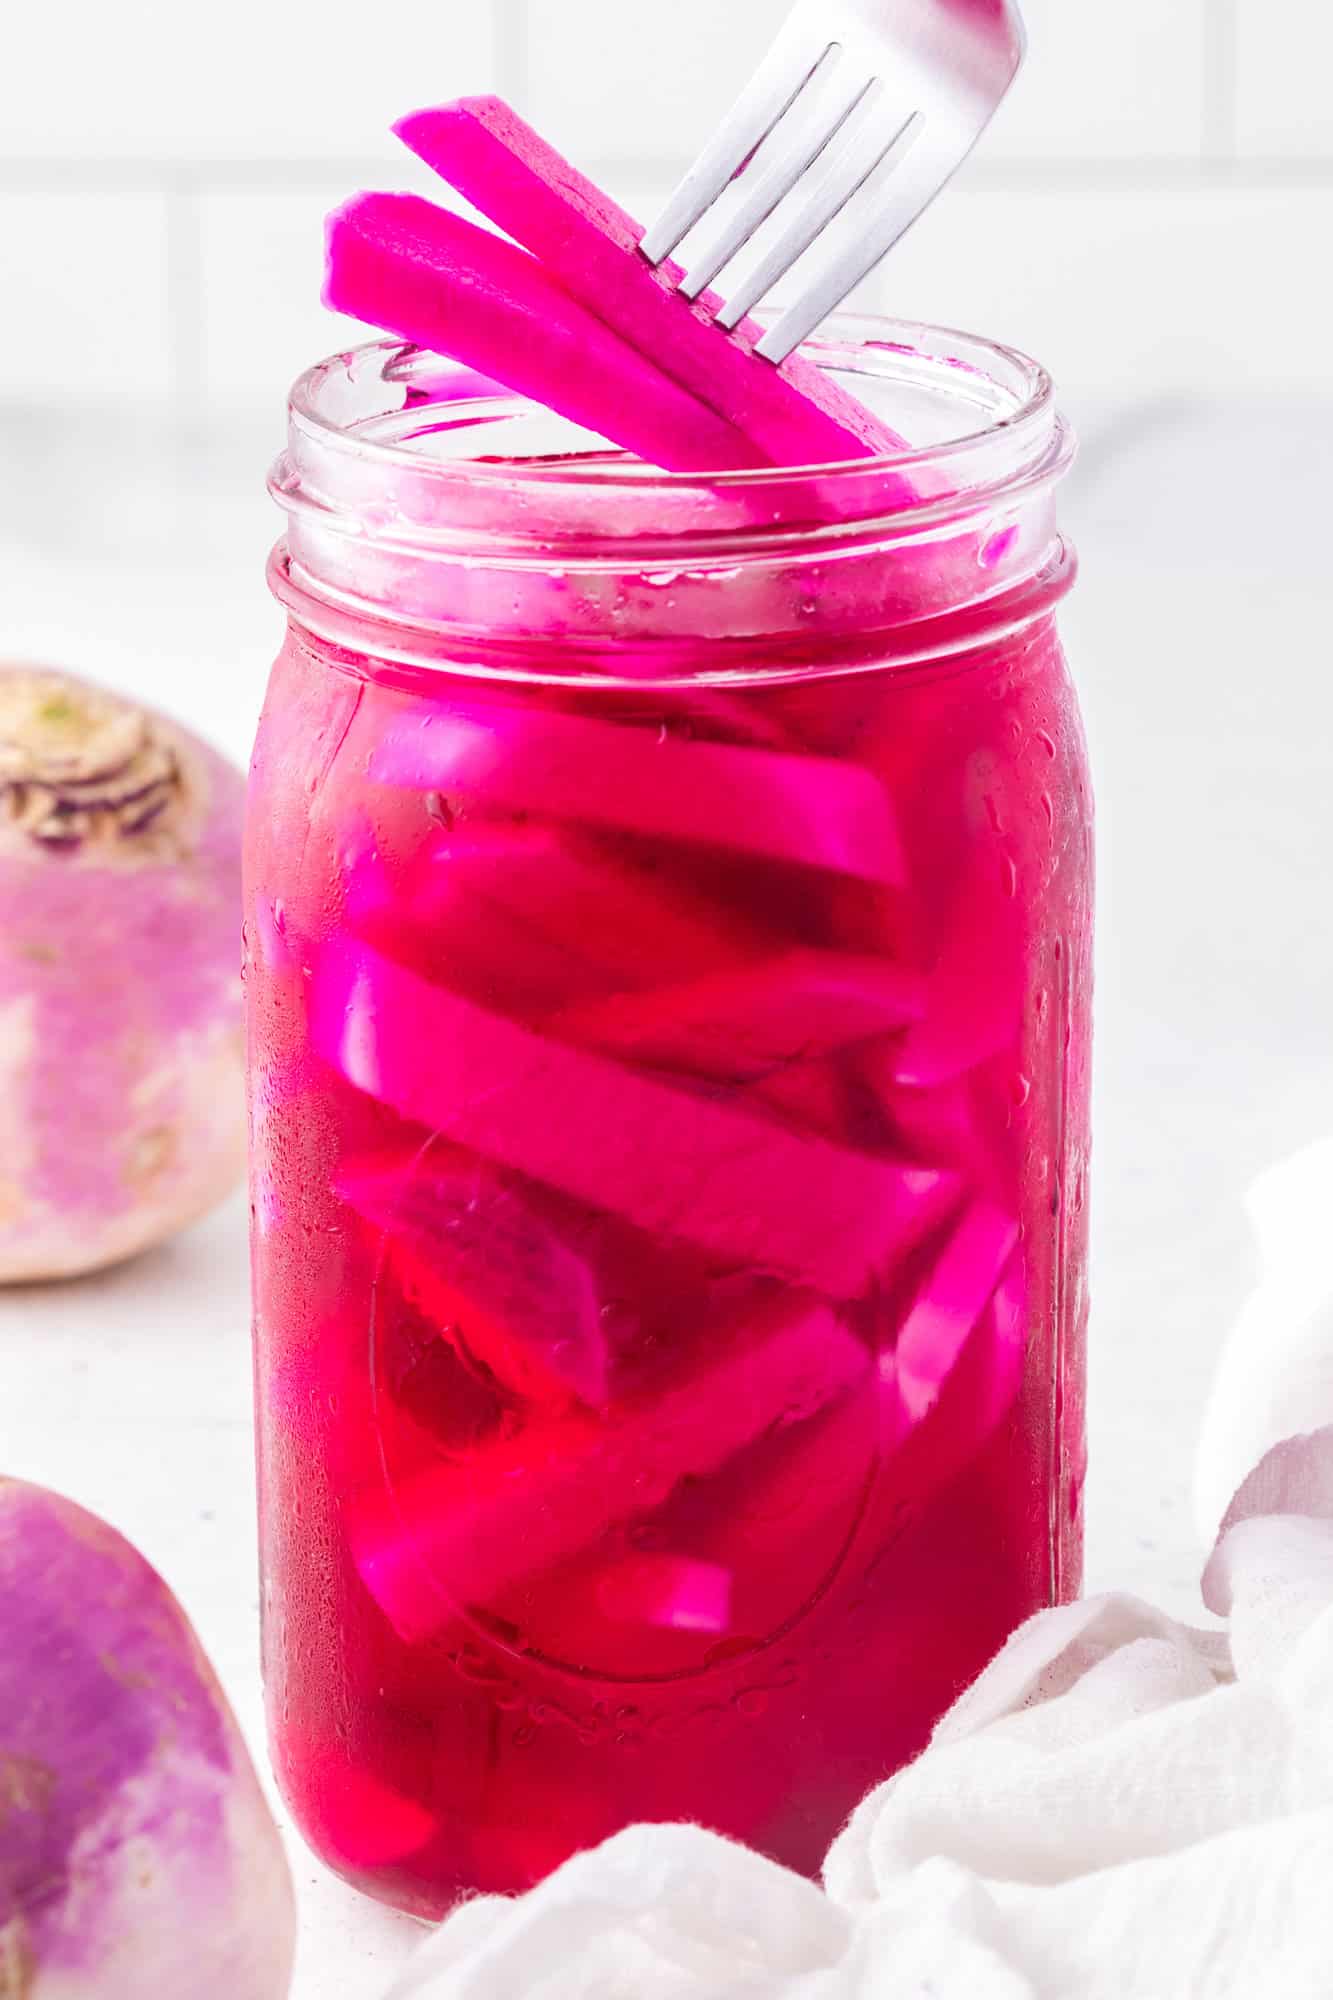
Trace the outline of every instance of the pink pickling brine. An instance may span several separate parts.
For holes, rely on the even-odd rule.
[[[247,903],[265,1672],[278,1777],[312,1846],[370,1894],[432,1917],[469,1892],[513,1893],[635,1819],[696,1821],[811,1873],[863,1792],[920,1750],[941,1713],[1026,1615],[1077,1592],[1081,1562],[1092,815],[1079,717],[1053,618],[1073,571],[1052,498],[1069,449],[1040,369],[980,340],[856,322],[767,382],[729,345],[712,402],[694,315],[672,359],[693,450],[728,425],[767,457],[804,425],[847,465],[672,480],[562,430],[494,380],[478,343],[458,367],[392,343],[333,360],[302,379],[277,489],[291,516],[271,573],[291,626],[271,681],[251,774]],[[552,157],[486,105],[411,122],[408,140],[459,171],[500,174],[510,202],[546,188],[518,256],[598,256],[642,337],[675,306],[583,184],[551,189]],[[939,449],[904,465],[866,452],[917,423]],[[561,364],[578,373],[578,302],[566,271]],[[634,415],[648,440],[667,406]]]

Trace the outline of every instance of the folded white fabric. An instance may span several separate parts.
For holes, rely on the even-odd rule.
[[[1329,2000],[1333,1996],[1333,1407],[1321,1429],[1275,1445],[1235,1493],[1202,1580],[1205,1606],[1226,1625],[1205,1631],[1180,1624],[1127,1595],[1104,1596],[1039,1616],[1016,1636],[940,1725],[929,1748],[914,1765],[871,1793],[835,1844],[825,1866],[826,1893],[733,1844],[691,1827],[638,1827],[579,1857],[518,1901],[483,1900],[462,1908],[421,1948],[388,2000]],[[1233,1393],[1259,1367],[1248,1346],[1270,1342],[1273,1299],[1307,1307],[1307,1327],[1318,1319],[1317,1280],[1281,1292],[1249,1311],[1212,1416],[1205,1488],[1239,1448],[1253,1406]],[[1264,1404],[1264,1423],[1283,1411],[1294,1430],[1312,1406],[1311,1384],[1333,1383],[1333,1368],[1313,1336],[1268,1345],[1304,1384],[1300,1409],[1273,1383]],[[1269,1204],[1270,1275],[1278,1262],[1276,1205]],[[1262,1235],[1265,1195],[1253,1202]],[[1326,1163],[1299,1167],[1295,1183]]]
[[[1207,1547],[1238,1484],[1266,1451],[1286,1437],[1333,1423],[1333,1140],[1333,1136],[1312,1144],[1259,1176],[1245,1199],[1259,1254],[1260,1278],[1226,1344],[1215,1379],[1196,1459],[1195,1511],[1202,1540]]]

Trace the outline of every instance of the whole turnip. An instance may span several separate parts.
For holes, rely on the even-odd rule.
[[[292,1886],[279,1838],[230,1710],[181,1607],[155,1572],[115,1530],[65,1499],[25,1483],[0,1479],[0,1995],[25,2000],[282,2000],[290,1986],[295,1930]]]
[[[0,664],[0,1283],[63,1277],[106,1265],[155,1243],[211,1207],[238,1182],[245,1162],[240,1003],[240,845],[243,784],[239,773],[179,725],[67,674]]]

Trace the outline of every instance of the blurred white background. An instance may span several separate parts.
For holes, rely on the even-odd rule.
[[[1064,621],[1092,735],[1102,823],[1089,1576],[1194,1612],[1197,1559],[1187,1507],[1192,1442],[1218,1346],[1254,1275],[1240,1199],[1260,1167],[1333,1127],[1333,783],[1333,599],[1328,551],[1333,457],[1333,10],[1321,0],[1025,0],[1034,54],[977,160],[867,286],[867,303],[1008,338],[1051,365],[1085,442],[1065,506],[1085,567]],[[292,376],[349,336],[318,304],[323,213],[356,185],[429,187],[386,130],[401,111],[468,91],[498,89],[646,218],[753,63],[786,0],[503,0],[235,0],[223,11],[174,0],[66,0],[8,9],[0,60],[0,653],[60,661],[162,703],[244,758],[279,628],[261,570],[278,525],[262,491]],[[243,1207],[239,1204],[158,1257],[62,1294],[0,1297],[0,1468],[55,1484],[118,1520],[180,1589],[258,1741]],[[336,1886],[294,1845],[306,1916],[299,2000],[371,2000],[410,1937]]]

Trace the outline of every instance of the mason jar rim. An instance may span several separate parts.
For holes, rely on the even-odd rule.
[[[880,454],[797,465],[745,467],[713,472],[668,472],[627,456],[613,462],[564,459],[557,464],[452,460],[476,480],[529,480],[541,485],[652,486],[720,486],[726,488],[805,482],[817,473],[822,478],[878,472],[901,472],[970,451],[1002,431],[1012,442],[1031,432],[1051,429],[1057,421],[1053,378],[1041,363],[1007,343],[934,323],[847,313],[832,316],[821,333],[800,350],[809,361],[836,366],[838,358],[886,356],[937,359],[951,368],[980,374],[983,364],[998,365],[1011,375],[1012,411],[949,440]],[[435,363],[439,358],[410,343],[386,338],[336,353],[312,365],[297,378],[288,396],[292,428],[340,453],[393,466],[407,457],[419,465],[421,455],[398,443],[386,443],[335,419],[322,407],[331,386],[340,386],[378,356],[388,364],[381,376],[406,380],[406,371],[417,359]]]
[[[885,454],[803,465],[668,473],[627,456],[596,455],[536,461],[510,457],[433,457],[418,447],[427,413],[438,406],[430,387],[475,375],[410,344],[385,339],[333,355],[301,374],[290,393],[288,443],[272,470],[269,490],[285,512],[316,518],[324,530],[364,534],[417,551],[476,537],[487,551],[578,545],[579,559],[622,558],[626,539],[729,541],[753,550],[794,529],[825,538],[878,528],[897,541],[986,498],[1058,481],[1073,456],[1072,436],[1058,412],[1050,373],[1031,357],[999,341],[919,322],[842,314],[801,350],[806,359],[836,375],[909,389],[959,417],[955,434]],[[532,410],[535,405],[492,384],[456,405],[471,426]]]
[[[895,430],[931,442],[833,464],[666,473],[570,433],[551,451],[548,412],[472,371],[412,345],[383,340],[330,357],[301,376],[291,394],[287,448],[275,464],[269,488],[287,514],[287,533],[269,566],[273,589],[299,623],[330,641],[356,648],[373,626],[378,650],[421,661],[538,653],[563,678],[565,654],[652,652],[634,673],[726,671],[723,655],[884,642],[914,652],[950,645],[938,619],[962,613],[975,633],[1033,619],[1069,588],[1075,561],[1056,524],[1053,493],[1075,449],[1045,368],[1004,343],[913,322],[841,316],[802,350],[806,359],[853,386]],[[670,666],[668,653],[707,645],[714,667]]]

